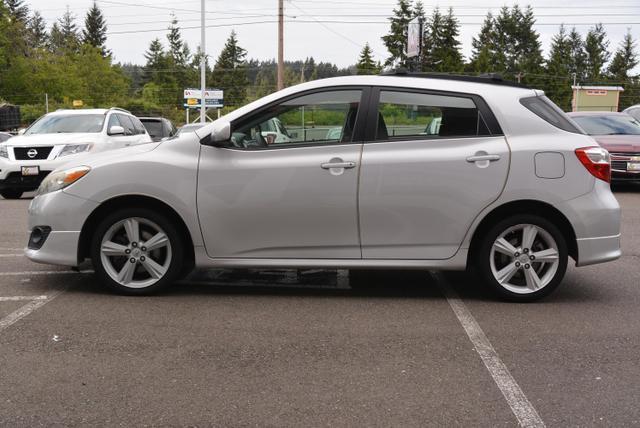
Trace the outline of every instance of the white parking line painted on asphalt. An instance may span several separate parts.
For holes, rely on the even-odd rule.
[[[46,300],[48,297],[45,295],[37,295],[33,296],[0,296],[0,302],[16,301],[35,300]]]
[[[459,296],[440,274],[435,274],[437,281],[449,304],[482,360],[504,397],[522,427],[545,427],[545,424],[535,409],[498,355],[483,331],[473,316]]]
[[[33,271],[11,272],[0,272],[0,277],[7,276],[21,276],[42,275],[57,275],[80,274],[91,274],[95,272],[92,270],[87,270],[77,271],[69,270],[67,271]]]
[[[0,258],[5,257],[24,257],[24,254],[22,253],[18,254],[0,254]]]
[[[65,290],[60,290],[55,292],[46,298],[42,299],[33,300],[20,308],[1,319],[0,320],[0,332],[12,325],[21,319],[25,317],[54,299]]]
[[[25,249],[23,248],[12,248],[0,247],[0,251],[22,251]]]

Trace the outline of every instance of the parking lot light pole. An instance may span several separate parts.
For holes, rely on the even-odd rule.
[[[205,124],[206,120],[206,103],[205,99],[206,81],[206,60],[205,37],[205,0],[201,0],[201,57],[200,61],[201,75],[201,95],[200,99],[201,103],[200,114],[200,122]]]

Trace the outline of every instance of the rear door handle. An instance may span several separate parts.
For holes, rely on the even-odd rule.
[[[323,163],[321,164],[321,168],[326,169],[341,168],[348,169],[354,168],[357,164],[355,162],[348,161],[350,162],[331,162]]]
[[[501,158],[500,155],[491,154],[488,154],[484,155],[477,155],[469,157],[466,158],[466,161],[470,163],[477,162],[487,161],[491,162],[493,161],[497,161]]]

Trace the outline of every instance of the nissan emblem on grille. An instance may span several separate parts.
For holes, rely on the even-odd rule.
[[[32,159],[36,157],[38,155],[38,151],[35,149],[31,149],[27,152],[27,156]]]

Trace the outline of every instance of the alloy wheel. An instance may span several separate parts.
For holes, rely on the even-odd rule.
[[[133,217],[118,221],[107,230],[102,239],[100,247],[100,258],[105,271],[112,280],[125,287],[132,288],[145,288],[153,285],[163,278],[169,269],[172,259],[172,249],[170,240],[166,232],[155,223],[147,219],[138,217]]]
[[[496,281],[504,288],[514,293],[521,294],[529,294],[537,292],[547,286],[553,279],[560,265],[560,256],[558,246],[552,235],[541,227],[533,224],[518,224],[507,229],[498,236],[491,247],[490,256],[490,263],[491,271]]]

